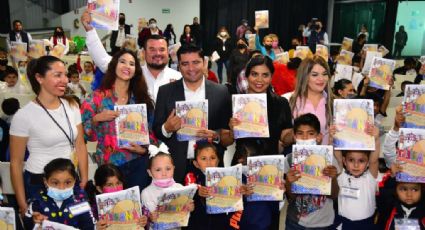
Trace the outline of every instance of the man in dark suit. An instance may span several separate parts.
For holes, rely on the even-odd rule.
[[[8,41],[6,41],[8,48],[8,50],[10,50],[12,41],[17,42],[27,43],[27,50],[29,50],[29,43],[32,39],[31,35],[27,32],[23,30],[23,26],[21,21],[19,20],[14,20],[13,23],[13,30],[9,32],[9,34],[6,39]]]
[[[125,39],[125,37],[126,35],[131,33],[131,29],[129,25],[125,24],[125,15],[124,13],[120,13],[119,16],[119,25],[118,30],[114,30],[111,35],[110,42],[111,53],[112,57],[117,51],[119,51]]]
[[[193,141],[178,141],[176,133],[181,127],[181,120],[175,113],[175,107],[176,101],[208,100],[208,129],[198,131],[197,136],[207,140],[212,141],[217,144],[218,154],[222,160],[224,147],[230,144],[228,136],[224,134],[223,129],[228,129],[228,123],[231,116],[231,99],[226,87],[209,81],[203,76],[204,60],[203,52],[200,48],[193,45],[185,45],[180,48],[177,53],[180,68],[183,78],[179,80],[160,87],[157,98],[155,112],[153,128],[156,136],[168,146],[175,165],[174,179],[178,182],[183,182],[184,177],[188,167],[191,165],[190,160],[194,158]]]

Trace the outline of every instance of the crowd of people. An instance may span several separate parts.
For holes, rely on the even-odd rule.
[[[137,42],[126,40],[131,28],[125,22],[125,14],[120,13],[118,30],[111,33],[111,53],[107,52],[91,22],[91,15],[86,10],[80,20],[86,32],[86,47],[93,62],[85,62],[82,69],[79,56],[77,63],[66,68],[64,61],[57,57],[45,56],[25,62],[14,63],[15,67],[8,66],[8,51],[0,50],[0,80],[5,82],[0,93],[34,93],[35,99],[21,107],[15,98],[2,99],[0,161],[10,161],[11,180],[15,191],[17,214],[22,217],[25,229],[32,229],[35,224],[48,220],[83,229],[108,229],[108,220],[98,219],[95,195],[114,192],[135,186],[140,187],[143,215],[136,221],[139,226],[150,230],[158,219],[158,199],[163,189],[195,184],[199,187],[193,201],[186,208],[191,214],[187,229],[277,229],[284,224],[287,229],[336,229],[339,225],[344,229],[399,229],[399,219],[412,219],[415,229],[425,229],[425,209],[424,184],[397,182],[393,176],[404,168],[396,159],[397,141],[405,116],[400,105],[397,109],[393,127],[385,131],[379,120],[386,116],[392,90],[379,90],[369,85],[370,79],[365,74],[359,86],[347,79],[333,81],[338,54],[331,53],[328,61],[315,53],[317,44],[327,45],[329,40],[321,22],[317,20],[299,28],[299,34],[290,41],[289,60],[282,62],[278,55],[283,52],[276,34],[269,34],[260,39],[258,27],[250,27],[247,20],[243,20],[234,35],[223,26],[218,29],[213,49],[220,56],[216,61],[218,79],[211,69],[211,57],[206,58],[202,48],[202,29],[196,16],[192,25],[185,25],[181,36],[177,37],[172,24],[168,24],[163,33],[158,27],[156,19],[150,19],[147,27],[140,31]],[[285,192],[287,207],[285,224],[280,222],[281,204],[277,201],[244,202],[243,211],[219,214],[207,214],[205,201],[213,194],[205,182],[205,172],[207,167],[224,167],[224,152],[233,143],[236,149],[230,165],[247,164],[247,157],[265,155],[286,155],[284,183],[280,186]],[[375,151],[335,150],[332,164],[324,168],[322,173],[332,179],[332,187],[330,196],[291,193],[291,185],[301,178],[300,172],[292,167],[291,145],[332,145],[336,129],[333,123],[333,100],[354,98],[373,99],[375,124],[367,127],[366,132],[375,138]],[[232,94],[265,94],[267,98],[267,116],[270,137],[234,139],[234,127],[242,122],[232,115]],[[119,115],[114,106],[132,104],[146,104],[150,146],[143,146],[132,143],[127,147],[119,147],[114,121]],[[195,132],[200,141],[179,141],[176,134],[183,124],[175,109],[176,101],[191,101],[208,100],[208,128]],[[370,38],[365,25],[353,43],[352,72],[359,73],[365,62],[365,51],[363,47]],[[396,74],[417,74],[416,81],[403,83],[420,84],[425,75],[425,65],[412,58],[406,58],[403,66],[395,70]],[[98,143],[93,158],[98,165],[93,181],[89,181],[87,141]],[[8,40],[30,42],[31,36],[23,30],[21,21],[16,21]],[[50,45],[69,44],[62,28],[56,27]],[[171,68],[169,44],[182,43],[177,52],[177,69]],[[399,55],[408,38],[399,32],[396,36],[396,54]],[[244,175],[241,192],[245,197],[253,193],[253,187]],[[310,52],[303,59],[295,54],[296,46],[310,46]],[[72,206],[86,201],[87,209],[77,215],[71,214]],[[80,80],[93,81],[90,93],[80,84]],[[249,45],[249,34],[256,34],[254,50]],[[223,67],[226,68],[227,82],[224,82]]]

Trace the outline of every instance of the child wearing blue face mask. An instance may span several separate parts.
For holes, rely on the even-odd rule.
[[[45,189],[39,192],[35,197],[30,200],[27,212],[25,214],[25,223],[26,229],[33,229],[34,224],[39,223],[45,220],[56,222],[84,230],[88,230],[95,229],[95,221],[89,204],[86,200],[86,196],[83,190],[76,186],[77,173],[73,164],[69,159],[58,158],[51,161],[44,168],[44,179]]]

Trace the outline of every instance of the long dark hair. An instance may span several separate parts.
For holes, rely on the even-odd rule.
[[[130,54],[134,58],[135,62],[135,71],[134,76],[130,79],[129,92],[135,99],[135,103],[145,103],[148,109],[153,110],[154,106],[151,98],[148,93],[148,89],[147,84],[144,78],[142,70],[140,66],[139,61],[136,54],[129,50],[124,49],[117,52],[112,58],[108,66],[108,68],[102,81],[100,88],[102,90],[110,90],[114,84],[116,79],[116,68],[118,64],[118,60],[122,55],[126,54]]]
[[[176,36],[174,30],[172,26],[172,24],[167,24],[166,29],[163,31],[166,32],[167,31],[171,33],[169,34],[174,34],[172,35]]]

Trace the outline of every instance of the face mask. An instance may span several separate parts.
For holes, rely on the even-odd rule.
[[[20,75],[21,74],[25,74],[26,72],[26,68],[24,67],[20,67],[18,68],[19,70]]]
[[[246,48],[246,45],[242,43],[238,43],[240,44],[237,44],[237,48],[239,49],[243,49]]]
[[[346,99],[353,99],[358,95],[355,94],[347,94]]]
[[[151,29],[152,27],[152,29],[157,27],[156,23],[152,23],[148,26],[150,26]]]
[[[123,186],[121,185],[114,187],[104,187],[102,190],[103,193],[110,193],[114,192],[121,191],[123,190]]]
[[[70,197],[73,196],[73,187],[68,188],[63,190],[51,187],[48,187],[47,195],[53,199],[57,201],[61,201],[65,200]]]
[[[6,66],[8,63],[8,59],[1,59],[0,62],[1,67],[2,66]]]
[[[243,23],[244,26],[248,26],[248,23]]]
[[[221,37],[225,37],[227,34],[227,32],[220,32],[220,35]]]
[[[296,145],[317,145],[316,139],[312,138],[314,139],[300,140],[302,139],[296,139]]]
[[[152,183],[156,186],[162,188],[167,188],[173,185],[175,182],[173,178],[168,178],[166,179],[152,179]]]
[[[274,49],[278,48],[278,43],[279,42],[275,41],[273,43],[272,41],[272,46]]]
[[[120,25],[124,25],[125,23],[125,18],[119,18],[119,23]]]
[[[264,45],[264,46],[266,50],[270,50],[272,47],[272,45]]]

